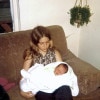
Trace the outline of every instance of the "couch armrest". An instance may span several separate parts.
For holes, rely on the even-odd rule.
[[[87,94],[95,90],[99,87],[100,87],[100,70],[97,69],[92,65],[84,61],[77,57],[69,50],[67,53],[68,54],[63,57],[65,62],[67,62],[73,69],[78,78],[79,88],[81,93],[83,94]]]

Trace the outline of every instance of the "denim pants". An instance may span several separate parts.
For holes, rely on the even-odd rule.
[[[0,100],[10,100],[9,96],[1,84],[0,86]]]
[[[73,100],[73,99],[70,88],[69,86],[62,86],[57,89],[52,93],[47,93],[40,91],[36,94],[35,98],[37,99],[35,100]]]

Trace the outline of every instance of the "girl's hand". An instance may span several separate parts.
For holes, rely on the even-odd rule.
[[[27,92],[24,92],[22,91],[20,92],[22,96],[26,98],[30,98],[34,96],[31,91]]]

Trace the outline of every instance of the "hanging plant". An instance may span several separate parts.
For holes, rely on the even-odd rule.
[[[71,16],[70,20],[70,24],[73,25],[77,25],[77,27],[83,26],[85,23],[87,25],[90,21],[91,14],[89,6],[87,4],[87,0],[86,1],[86,5],[82,7],[82,0],[80,0],[80,1],[79,5],[76,5],[77,1],[77,0],[76,1],[75,6],[74,7],[70,9],[70,18]]]

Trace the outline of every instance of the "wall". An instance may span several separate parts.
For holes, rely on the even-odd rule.
[[[67,37],[68,36],[71,34],[71,35],[68,39],[68,48],[71,49],[72,52],[76,55],[78,55],[78,51],[79,37],[78,38],[79,34],[79,29],[76,29],[78,28],[71,26],[73,25],[70,25],[69,21],[70,21],[69,19],[70,15],[68,13],[70,8],[73,7],[75,2],[72,0],[71,1],[67,0],[19,0],[20,14],[20,20],[21,26],[20,24],[21,28],[20,29],[22,30],[31,29],[36,26],[39,25],[49,26],[50,25],[61,25],[63,27]]]
[[[91,21],[88,25],[81,28],[80,37],[79,52],[79,57],[84,60],[90,63],[96,67],[96,68],[100,69],[100,25],[99,21],[100,19],[100,15],[99,11],[100,13],[99,9],[100,11],[100,7],[99,3],[100,5],[100,0],[90,0],[89,4],[90,4],[91,11],[93,14],[90,19]]]

